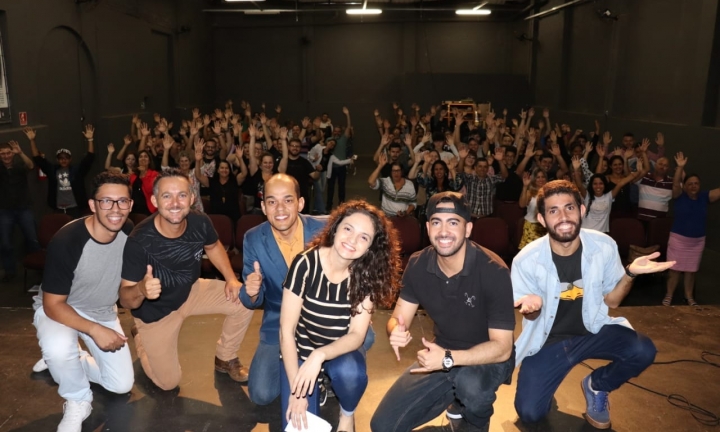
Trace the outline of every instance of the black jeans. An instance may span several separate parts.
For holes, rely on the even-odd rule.
[[[496,399],[496,392],[500,385],[507,381],[512,374],[515,365],[514,352],[510,359],[501,363],[456,367],[447,372],[438,371],[427,374],[411,374],[409,370],[419,367],[417,362],[407,369],[393,385],[380,403],[371,421],[371,432],[406,432],[433,419],[443,412],[450,404],[457,400],[461,408],[462,415],[467,422],[478,428],[482,428],[488,423],[493,412],[493,404]]]
[[[327,191],[326,210],[329,214],[332,211],[335,188],[335,183],[338,182],[338,192],[339,204],[343,203],[345,200],[346,182],[347,170],[345,166],[334,166],[332,169],[332,175],[327,181]]]

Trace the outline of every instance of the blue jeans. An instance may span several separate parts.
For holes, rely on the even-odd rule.
[[[0,253],[2,256],[2,263],[5,270],[6,274],[15,274],[16,270],[16,265],[13,248],[13,229],[15,224],[18,224],[25,238],[26,249],[26,253],[34,252],[41,249],[37,237],[34,215],[31,209],[0,209]]]
[[[623,326],[617,325],[604,325],[599,333],[573,337],[544,347],[537,353],[524,359],[519,370],[515,402],[515,408],[521,420],[525,423],[534,423],[546,417],[551,407],[553,396],[560,384],[572,368],[581,362],[590,359],[612,360],[609,364],[596,370],[591,373],[592,386],[594,390],[609,392],[615,390],[630,379],[637,376],[653,363],[657,349],[649,338]]]
[[[425,374],[411,374],[409,370],[419,367],[417,362],[407,369],[384,396],[371,420],[371,431],[376,432],[408,432],[438,416],[452,403],[456,401],[461,405],[461,412],[466,421],[477,428],[482,428],[488,423],[493,412],[493,404],[496,399],[496,392],[500,385],[508,380],[512,374],[515,363],[513,354],[511,358],[502,363],[468,366],[460,366],[453,368],[448,372],[437,371]]]
[[[256,350],[251,363],[249,372],[248,389],[249,397],[252,402],[258,405],[267,405],[273,402],[281,393],[281,369],[284,373],[284,367],[281,360],[278,368],[278,360],[280,356],[279,344],[268,344],[261,341]],[[374,343],[375,339],[375,334],[371,326],[368,330],[362,349],[367,352]],[[288,378],[284,378],[286,382]]]
[[[347,413],[353,413],[364,393],[368,382],[366,362],[366,353],[364,347],[360,347],[359,349],[325,362],[322,367],[332,382],[334,392],[343,411]],[[290,385],[282,360],[280,360],[281,402],[282,427],[284,431],[287,425],[286,414],[291,396]],[[308,411],[316,415],[320,415],[319,387],[316,382],[312,395],[308,395]],[[302,360],[298,363],[302,365]]]

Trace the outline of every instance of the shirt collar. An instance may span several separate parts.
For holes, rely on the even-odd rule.
[[[461,276],[469,276],[471,273],[471,268],[476,259],[477,251],[473,244],[466,237],[465,242],[465,256],[462,270],[458,274],[452,277]],[[427,265],[426,270],[430,273],[434,274],[441,278],[448,278],[439,267],[438,262],[438,255],[433,247],[432,253]]]

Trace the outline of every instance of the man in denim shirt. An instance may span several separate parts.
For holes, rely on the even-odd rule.
[[[663,271],[672,266],[674,262],[658,263],[652,261],[659,253],[638,258],[626,268],[622,266],[615,242],[603,233],[581,229],[581,216],[585,211],[578,189],[569,181],[557,180],[546,184],[538,193],[538,221],[547,228],[548,234],[525,247],[514,259],[511,275],[516,306],[524,316],[522,333],[516,342],[517,364],[523,362],[519,372],[515,404],[520,419],[525,423],[534,423],[546,417],[550,409],[553,396],[563,379],[576,364],[591,358],[609,360],[609,364],[592,372],[581,383],[587,405],[586,420],[597,429],[608,429],[610,425],[607,394],[645,370],[654,361],[656,350],[650,339],[634,331],[626,319],[608,317],[608,307],[617,308],[631,288],[636,275]]]

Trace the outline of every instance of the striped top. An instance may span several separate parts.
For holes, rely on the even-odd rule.
[[[672,198],[673,179],[667,176],[657,182],[652,174],[648,174],[637,182],[639,189],[638,219],[645,220],[649,220],[666,216],[669,208],[669,203]]]
[[[290,267],[283,286],[303,299],[302,309],[295,333],[295,338],[299,359],[306,360],[313,350],[323,347],[348,334],[351,316],[350,311],[351,305],[348,292],[348,278],[337,284],[331,283],[327,278],[322,268],[318,248],[310,248],[296,256]]]

